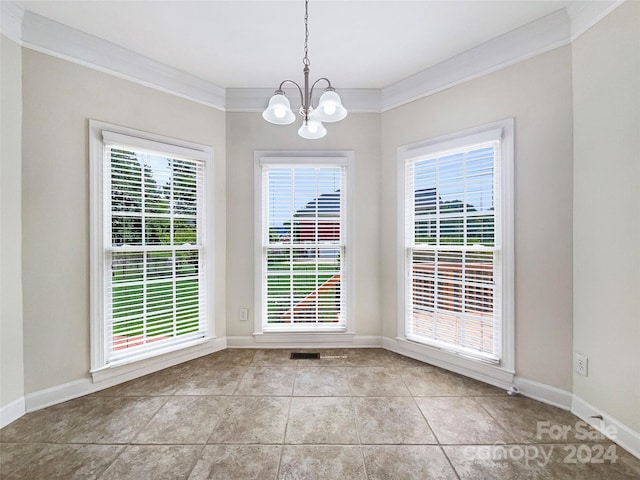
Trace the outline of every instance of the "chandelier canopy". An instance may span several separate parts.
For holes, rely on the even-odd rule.
[[[322,138],[327,134],[322,122],[337,122],[347,117],[347,111],[342,104],[340,97],[335,91],[328,79],[323,77],[316,80],[309,89],[310,62],[308,56],[308,40],[309,36],[308,19],[308,6],[309,0],[305,0],[305,15],[304,19],[305,27],[304,56],[303,61],[304,89],[297,83],[291,80],[284,80],[274,93],[262,115],[265,120],[271,123],[279,125],[287,125],[294,122],[295,116],[291,109],[290,103],[283,90],[285,84],[290,83],[296,86],[300,94],[300,106],[298,111],[304,120],[297,133],[303,138],[312,139]],[[313,107],[313,91],[317,84],[324,81],[327,85],[320,97],[316,108]]]

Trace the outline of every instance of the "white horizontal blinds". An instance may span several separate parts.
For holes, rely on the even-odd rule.
[[[105,239],[106,284],[107,360],[112,361],[161,349],[206,336],[203,254],[204,162],[187,158],[176,158],[133,146],[105,142],[105,190],[106,194]]]
[[[498,298],[499,270],[499,246],[496,241],[498,229],[496,212],[498,203],[497,180],[500,144],[497,139],[419,157],[406,163],[406,226],[408,277],[408,310],[406,334],[409,339],[496,361],[500,355],[500,333],[501,321]]]
[[[343,221],[344,213],[344,166],[290,166],[264,165],[263,170],[263,240],[264,264],[263,295],[264,329],[297,329],[302,327],[323,328],[333,328],[344,325],[343,291],[344,273],[343,269],[344,255]]]

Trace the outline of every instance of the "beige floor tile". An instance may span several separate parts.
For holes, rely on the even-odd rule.
[[[278,480],[367,480],[360,446],[305,446],[284,445],[278,477]]]
[[[401,370],[402,377],[412,395],[415,396],[469,396],[492,395],[499,396],[507,394],[505,392],[497,388],[454,373],[448,372],[438,368],[433,367],[431,368],[406,368]]]
[[[176,388],[175,395],[232,395],[235,391],[247,369],[248,368],[244,367],[213,365],[207,363],[197,368],[195,372]]]
[[[370,445],[363,447],[366,469],[369,480],[425,480],[430,479],[457,480],[457,476],[439,446],[409,445]]]
[[[474,398],[466,397],[423,397],[415,399],[417,404],[429,423],[439,442],[443,444],[492,444],[497,442],[514,443],[514,438],[500,426]]]
[[[0,445],[0,479],[5,478],[10,474],[30,461],[44,450],[48,448],[49,445],[44,443],[4,443]]]
[[[203,446],[167,445],[134,445],[128,447],[104,473],[100,480],[186,480],[194,466],[202,450]]]
[[[350,392],[347,371],[345,367],[331,367],[327,366],[321,367],[304,367],[300,366],[297,371],[294,385],[293,396],[349,396]]]
[[[201,396],[178,396],[169,398],[152,419],[135,438],[133,443],[140,444],[205,444],[215,425],[225,412],[226,398],[222,397]]]
[[[247,349],[227,349],[202,357],[198,361],[198,367],[214,367],[218,366],[231,367],[236,367],[249,366],[253,361],[256,351]]]
[[[198,462],[189,476],[189,480],[271,480],[276,478],[282,446],[276,445],[210,445],[205,447]]]
[[[288,396],[292,394],[296,371],[296,367],[248,367],[235,392],[236,395],[269,395],[280,396],[284,395]]]
[[[478,402],[520,443],[553,443],[591,441],[602,442],[607,441],[603,436],[594,430],[581,420],[569,412],[525,397],[513,397],[495,398],[489,397],[477,398]]]
[[[57,441],[63,435],[102,405],[103,399],[88,397],[82,397],[44,409],[29,413],[4,428],[0,432],[1,442],[29,443]]]
[[[222,417],[215,427],[208,441],[209,444],[227,444],[231,443],[250,444],[281,444],[284,439],[290,401],[290,397],[230,397],[228,401],[227,407]]]
[[[348,349],[343,351],[346,356],[345,363],[346,366],[355,367],[393,367],[398,366],[398,360],[396,354],[380,348],[363,348],[359,349]]]
[[[287,427],[285,443],[290,444],[358,444],[359,442],[356,428],[355,413],[351,398],[339,397],[300,397],[292,399]]]
[[[498,480],[542,479],[567,480],[601,480],[605,479],[620,480],[640,478],[640,461],[616,445],[607,443],[601,444],[579,443],[581,444],[525,444],[470,446],[445,446],[444,449],[462,480],[481,478],[486,474]],[[579,448],[581,453],[577,453]]]
[[[390,397],[370,398],[354,398],[357,422],[360,438],[362,444],[433,444],[437,443],[432,432],[413,399],[409,397]]]
[[[177,388],[195,372],[198,365],[197,359],[171,368],[162,370],[105,390],[95,393],[94,396],[153,396],[172,395],[176,392]]]
[[[49,480],[53,479],[76,480],[90,480],[97,479],[113,461],[124,447],[111,445],[59,445],[53,444],[44,449],[24,465],[13,472],[2,476],[3,480]]]
[[[302,351],[303,350],[281,349],[267,349],[263,350],[257,350],[250,366],[257,367],[275,366],[282,367],[297,367],[297,361],[290,358],[292,352]]]
[[[484,445],[482,446],[444,446],[444,450],[461,480],[476,480],[480,479],[503,480],[540,480],[554,477],[545,476],[545,470],[543,466],[542,452],[538,452],[539,458],[533,458],[533,452],[526,453],[521,445]]]
[[[410,396],[409,391],[405,385],[400,374],[401,369],[380,367],[354,367],[347,369],[351,394],[355,396]]]
[[[78,425],[62,437],[62,441],[70,443],[99,443],[114,444],[129,443],[135,436],[149,421],[166,401],[168,397],[117,397],[103,402],[99,408],[93,410],[90,415],[85,417]]]

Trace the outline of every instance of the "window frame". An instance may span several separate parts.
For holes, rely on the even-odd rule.
[[[179,351],[208,342],[215,338],[213,301],[214,297],[214,234],[213,223],[214,187],[213,149],[208,146],[89,119],[89,164],[90,186],[90,349],[91,363],[90,372],[95,380],[107,378],[112,375],[106,373],[111,369],[133,363],[138,363],[173,352]],[[109,199],[105,198],[109,188],[105,184],[108,174],[104,157],[105,143],[118,139],[125,140],[128,145],[164,154],[189,158],[204,162],[203,182],[204,194],[198,201],[201,208],[203,225],[199,225],[199,231],[202,236],[201,248],[203,267],[202,275],[203,279],[202,292],[205,298],[205,329],[203,336],[185,342],[171,343],[163,347],[141,352],[112,361],[109,360],[106,318],[106,309],[111,301],[107,298],[109,281],[106,275],[108,270],[105,260],[105,250],[112,247],[105,239],[106,228],[105,223],[111,216]]]
[[[398,250],[397,254],[398,274],[398,340],[405,349],[437,365],[467,373],[471,372],[488,379],[492,378],[507,384],[511,383],[513,377],[515,360],[514,344],[515,313],[514,306],[514,273],[515,269],[514,240],[514,119],[510,118],[461,131],[402,146],[397,149],[398,167]],[[410,307],[407,302],[409,285],[410,263],[407,257],[406,218],[405,213],[407,193],[406,163],[437,153],[483,142],[491,139],[497,136],[500,140],[499,184],[495,186],[500,189],[499,195],[500,200],[496,206],[496,216],[499,215],[501,228],[496,230],[495,242],[499,247],[501,260],[500,264],[502,281],[499,294],[501,298],[501,349],[499,362],[494,362],[431,345],[416,342],[407,338],[406,326],[407,316]]]
[[[317,342],[328,341],[336,335],[344,337],[353,335],[352,295],[353,281],[352,274],[354,270],[352,249],[353,229],[352,223],[353,193],[353,151],[254,151],[254,158],[254,302],[254,337],[256,341],[274,341],[278,342],[296,339],[300,341],[304,340],[305,334],[309,335],[308,339]],[[343,183],[345,190],[341,212],[343,229],[342,231],[344,254],[341,267],[345,277],[341,279],[342,300],[344,323],[340,326],[317,328],[311,325],[297,328],[265,328],[265,314],[263,306],[263,280],[266,274],[264,266],[263,195],[263,169],[264,165],[275,165],[285,167],[344,167],[344,178]]]

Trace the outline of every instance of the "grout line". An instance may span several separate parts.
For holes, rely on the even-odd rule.
[[[205,451],[206,443],[205,445],[201,445],[200,451],[199,452],[192,464],[191,467],[187,473],[184,478],[188,479],[191,475],[196,466],[203,457],[204,449]],[[179,445],[183,445],[185,444],[181,444]]]
[[[517,441],[516,437],[506,428],[500,420],[493,415],[491,413],[476,397],[469,397],[478,405],[479,405],[482,410],[486,412],[489,417],[497,424],[500,429],[508,435],[508,437],[515,441]]]
[[[95,477],[98,480],[102,477],[107,470],[112,467],[121,456],[128,447],[128,445],[118,445],[122,447],[115,457],[114,457],[113,461],[108,464],[100,473],[100,474]]]
[[[278,465],[278,467],[276,471],[276,475],[275,479],[279,478],[280,470],[282,465],[282,461],[286,439],[287,432],[289,424],[291,408],[292,401],[292,397],[289,397],[289,404],[287,412],[287,416],[286,420],[284,433],[282,439],[280,454]]]

